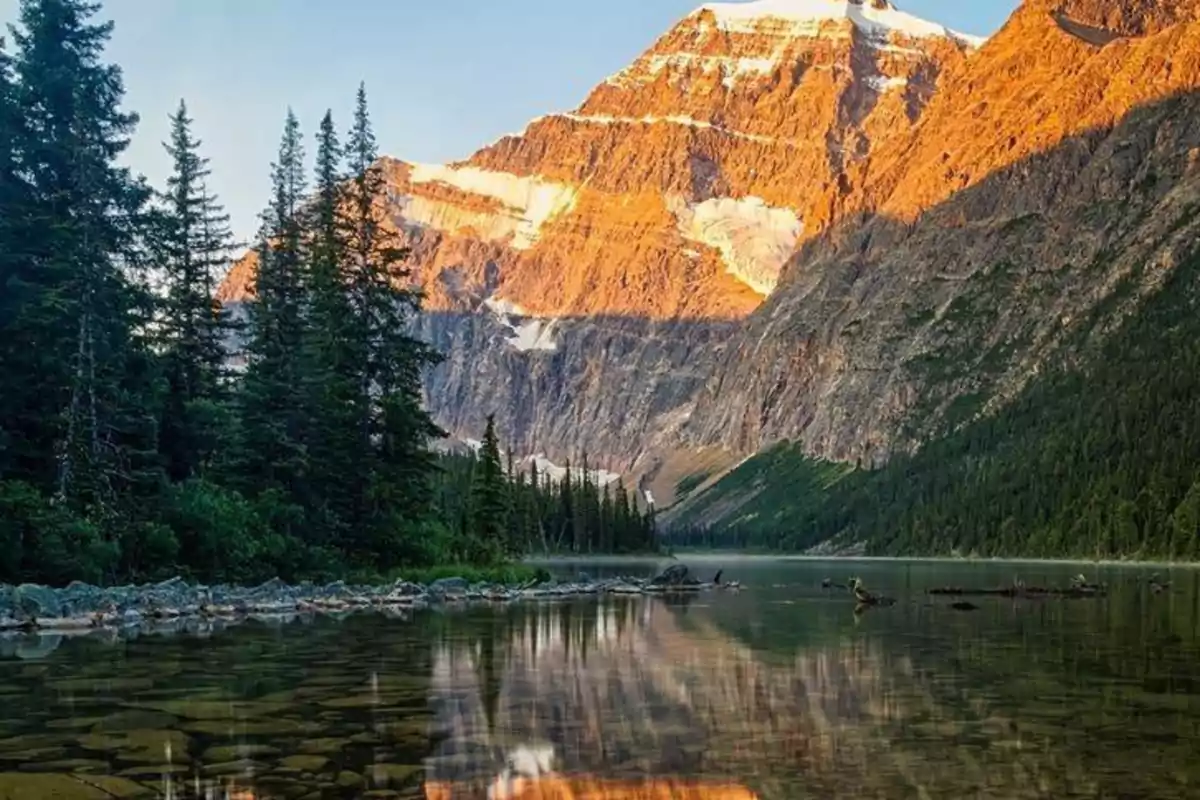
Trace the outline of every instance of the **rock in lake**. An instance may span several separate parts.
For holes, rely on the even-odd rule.
[[[669,567],[651,580],[649,585],[659,587],[689,585],[699,583],[695,579],[691,577],[689,567],[680,564]]]

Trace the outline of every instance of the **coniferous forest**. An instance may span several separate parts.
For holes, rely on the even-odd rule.
[[[695,516],[670,529],[668,540],[676,546],[802,550],[832,539],[880,555],[953,555],[1200,560],[1200,288],[1199,251],[1181,263],[1110,335],[1093,338],[1091,334],[1111,324],[1102,305],[1069,346],[1072,358],[1047,369],[1008,405],[876,470],[859,470],[808,460],[791,444],[775,447],[717,485],[714,498],[736,493],[741,485],[769,472],[775,483],[738,509],[738,519],[709,526]],[[1133,295],[1136,273],[1118,287],[1116,297]]]
[[[564,476],[555,476],[539,470],[536,460],[523,467],[501,453],[493,418],[489,417],[478,454],[444,457],[439,475],[438,503],[442,518],[448,520],[458,541],[489,548],[499,548],[499,552],[463,553],[459,559],[485,560],[528,553],[648,553],[658,549],[654,507],[640,508],[634,495],[621,480],[603,483],[589,470],[586,457],[578,470],[567,464]]]
[[[354,117],[342,131],[328,113],[310,140],[289,112],[271,171],[272,187],[254,247],[258,262],[257,298],[237,321],[213,299],[216,282],[238,252],[220,202],[208,188],[209,167],[184,102],[174,112],[168,150],[174,170],[163,186],[153,187],[119,163],[139,120],[122,107],[123,75],[103,54],[111,30],[88,0],[21,0],[18,20],[0,50],[0,582],[113,582],[182,574],[206,581],[361,574],[441,564],[495,565],[530,549],[646,549],[654,524],[619,487],[614,494],[583,477],[554,483],[501,464],[494,429],[479,457],[438,457],[431,445],[443,435],[422,406],[421,376],[439,357],[408,332],[422,296],[407,286],[406,254],[383,221],[378,201],[385,192],[364,89],[359,90]],[[244,362],[232,369],[228,343],[244,342]]]

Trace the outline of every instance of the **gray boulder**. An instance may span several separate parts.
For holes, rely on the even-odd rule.
[[[186,591],[188,588],[188,583],[182,578],[177,576],[153,585],[153,591],[165,594],[174,594]]]
[[[403,580],[397,580],[390,588],[386,595],[405,597],[422,595],[426,593],[423,586]]]
[[[78,581],[74,581],[59,593],[64,606],[64,615],[87,614],[110,610],[114,605],[113,598],[104,590],[98,587]]]
[[[275,577],[255,587],[249,591],[249,595],[258,599],[281,599],[286,597],[290,598],[291,594],[290,588],[287,583],[277,577]]]
[[[465,594],[469,588],[469,583],[466,579],[459,577],[451,577],[437,580],[432,583],[428,588],[429,593],[435,595],[456,595]]]
[[[328,599],[343,599],[353,595],[353,592],[349,589],[344,581],[336,581],[321,588],[318,593],[318,596]]]
[[[691,577],[689,568],[681,564],[676,564],[666,569],[650,581],[651,586],[674,586],[691,585],[699,582]]]
[[[14,604],[18,613],[30,618],[58,618],[62,616],[63,610],[62,602],[55,591],[49,588],[34,584],[22,584],[15,589]]]

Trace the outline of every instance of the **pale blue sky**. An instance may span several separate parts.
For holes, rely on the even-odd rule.
[[[366,80],[381,151],[407,160],[437,162],[461,158],[505,133],[520,131],[531,117],[575,107],[596,83],[626,65],[674,23],[702,3],[697,0],[104,0],[104,13],[117,22],[109,56],[125,70],[128,106],[143,118],[128,161],[157,184],[168,167],[159,143],[165,138],[167,117],[182,96],[187,100],[214,170],[214,187],[233,216],[237,233],[250,237],[267,194],[268,173],[288,104],[297,110],[309,142],[323,111],[330,106],[343,127],[359,80]],[[906,11],[968,33],[988,35],[1001,25],[1018,0],[909,0],[897,3]],[[18,0],[0,0],[0,21],[13,21]]]

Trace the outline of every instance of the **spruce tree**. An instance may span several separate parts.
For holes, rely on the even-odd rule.
[[[278,157],[272,169],[272,203],[265,213],[257,247],[258,269],[255,300],[250,305],[250,337],[247,350],[247,366],[240,395],[242,438],[238,470],[243,487],[254,494],[271,491],[287,505],[302,507],[306,498],[308,406],[296,393],[305,378],[302,347],[308,300],[304,276],[306,252],[304,231],[299,212],[304,187],[303,148],[297,119],[289,109]]]
[[[600,551],[606,553],[616,552],[616,539],[614,534],[615,526],[615,519],[611,491],[608,483],[603,486],[603,492],[600,505],[599,524],[600,528],[599,533]]]
[[[494,415],[488,415],[474,481],[473,497],[474,531],[486,551],[498,554],[508,552],[507,529],[509,511],[504,469],[501,459],[495,427]]]
[[[616,529],[615,544],[615,549],[619,551],[626,551],[632,549],[634,537],[632,533],[633,521],[629,503],[629,496],[622,480],[618,480],[613,502],[614,508],[614,524]]]
[[[148,190],[118,163],[138,119],[120,108],[124,85],[119,68],[101,61],[112,23],[93,23],[97,5],[81,0],[21,0],[12,68],[16,83],[5,81],[6,105],[14,100],[24,119],[5,148],[7,161],[17,163],[21,179],[6,190],[23,194],[26,201],[6,223],[6,236],[15,248],[5,258],[5,308],[0,330],[10,474],[58,497],[59,503],[116,532],[119,517],[139,505],[118,503],[123,492],[155,482],[153,466],[145,463],[145,453],[153,451],[153,419],[148,415],[154,382],[144,342],[136,335],[150,308],[149,295],[127,279],[126,269],[141,258],[139,236]]]
[[[340,167],[341,151],[331,113],[327,112],[322,120],[317,138],[315,193],[306,217],[310,244],[308,267],[311,303],[306,332],[305,392],[312,412],[309,452],[312,474],[309,481],[310,503],[314,506],[313,523],[321,529],[321,540],[341,545],[348,531],[358,528],[362,521],[363,496],[371,463],[369,440],[365,439],[360,421],[367,412],[370,397],[364,393],[359,374],[364,368],[364,343],[355,336],[356,327],[349,293],[347,244],[342,218],[343,185]]]
[[[360,86],[357,96],[354,124],[346,146],[350,178],[347,187],[345,226],[348,239],[351,295],[355,310],[357,345],[363,354],[359,393],[374,398],[368,413],[362,416],[363,439],[375,444],[375,462],[368,500],[369,519],[363,529],[374,540],[366,548],[379,557],[408,537],[420,536],[433,511],[431,477],[437,465],[428,443],[444,435],[422,405],[422,372],[439,360],[432,348],[410,335],[413,318],[420,308],[421,294],[411,286],[412,273],[406,265],[407,252],[400,246],[396,233],[386,224],[383,203],[388,185],[380,166],[364,88]]]
[[[543,517],[546,505],[542,497],[544,490],[536,459],[531,459],[529,482],[531,493],[531,507],[530,512],[531,516],[530,549],[536,546],[544,550],[548,548],[545,533],[545,521]]]
[[[11,59],[6,52],[4,39],[0,36],[0,286],[5,287],[0,293],[0,384],[5,387],[0,393],[0,479],[19,474],[23,436],[27,435],[27,422],[21,410],[23,404],[31,400],[15,382],[21,378],[19,351],[27,344],[14,339],[9,327],[18,317],[25,301],[23,295],[28,284],[30,264],[23,255],[25,248],[24,238],[29,228],[27,218],[32,208],[31,189],[21,173],[19,147],[26,134],[17,97],[17,87],[13,79]]]
[[[571,463],[568,459],[563,480],[559,486],[560,507],[557,546],[561,547],[568,542],[572,551],[578,551],[577,543],[575,538],[576,524],[575,518],[577,513],[574,495],[574,483]]]
[[[162,451],[170,478],[179,482],[198,475],[210,464],[229,421],[224,411],[225,389],[225,340],[233,331],[227,314],[214,297],[216,272],[230,264],[233,245],[228,216],[207,189],[208,160],[199,155],[200,142],[192,135],[192,123],[183,100],[171,118],[171,139],[164,146],[174,165],[161,198],[155,252],[166,286],[166,295],[159,318],[158,335],[167,386],[160,435]]]

